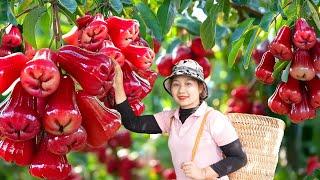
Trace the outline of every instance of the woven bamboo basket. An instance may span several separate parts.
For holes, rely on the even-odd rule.
[[[285,124],[282,120],[276,118],[258,115],[246,114],[235,113],[231,113],[227,115],[233,124],[238,134],[240,140],[243,146],[243,150],[246,152],[248,161],[246,166],[229,175],[230,180],[271,180],[273,179],[278,160],[279,149],[280,147],[284,132]]]

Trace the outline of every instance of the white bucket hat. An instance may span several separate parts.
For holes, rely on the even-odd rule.
[[[186,59],[178,62],[173,68],[172,73],[170,76],[166,77],[164,81],[163,80],[163,85],[166,91],[171,95],[171,81],[174,76],[183,75],[188,76],[192,78],[196,79],[203,83],[204,88],[202,93],[200,95],[201,100],[203,100],[207,98],[208,96],[208,89],[207,85],[204,80],[204,76],[203,69],[195,60],[190,59]]]

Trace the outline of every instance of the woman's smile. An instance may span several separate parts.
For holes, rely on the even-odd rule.
[[[178,96],[178,99],[182,101],[187,99],[189,97],[187,96]]]

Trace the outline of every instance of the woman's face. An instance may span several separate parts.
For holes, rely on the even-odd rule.
[[[203,90],[203,86],[196,80],[190,77],[186,76],[177,76],[175,77],[174,77],[171,83],[171,93],[175,101],[179,104],[182,109],[186,109],[195,107],[199,105],[200,101],[200,94]]]

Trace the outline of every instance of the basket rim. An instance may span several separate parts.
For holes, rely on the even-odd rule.
[[[253,116],[259,118],[271,119],[279,125],[279,128],[283,129],[284,131],[285,127],[285,122],[282,120],[278,118],[269,116],[261,115],[252,114],[244,113],[227,113],[225,114],[229,117],[230,116]]]

